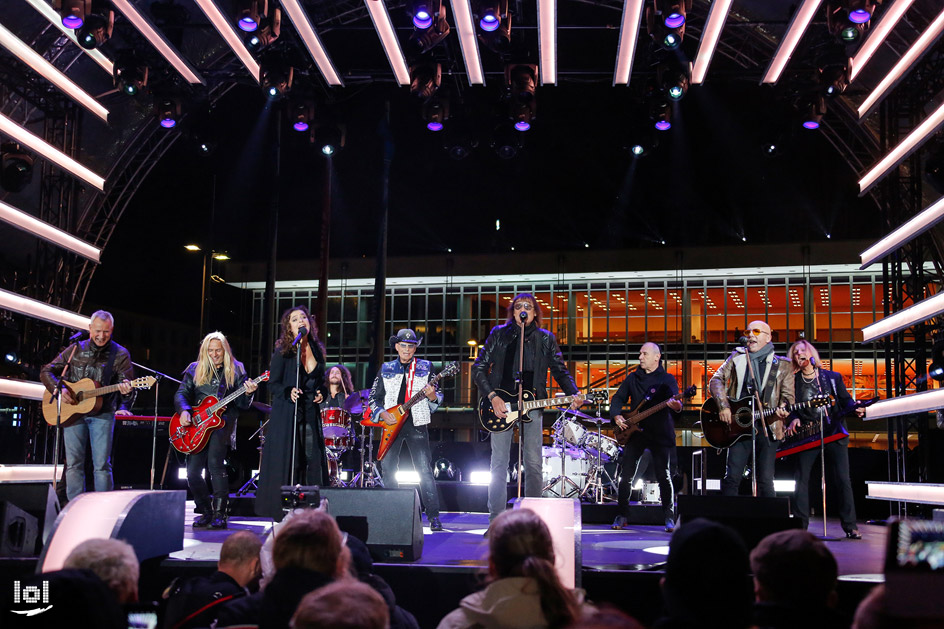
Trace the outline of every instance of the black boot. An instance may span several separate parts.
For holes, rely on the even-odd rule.
[[[204,528],[209,527],[213,518],[213,510],[209,498],[205,502],[201,501],[197,502],[197,510],[201,511],[201,514],[194,518],[192,525],[193,528]]]
[[[218,529],[223,529],[227,528],[227,517],[228,497],[216,498],[215,496],[212,503],[213,505],[212,520],[209,525],[211,528]]]

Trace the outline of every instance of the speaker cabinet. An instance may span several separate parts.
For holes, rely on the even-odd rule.
[[[28,556],[39,556],[43,544],[48,540],[60,510],[60,505],[55,488],[51,480],[35,480],[31,481],[0,481],[0,502],[8,502],[35,518],[40,535],[34,537],[34,548],[29,549]]]
[[[320,488],[321,497],[328,499],[328,512],[335,517],[342,530],[364,541],[375,561],[416,561],[422,556],[423,536],[419,495],[415,489]]]
[[[753,548],[762,539],[773,532],[800,527],[799,519],[791,517],[789,498],[783,497],[770,498],[764,497],[701,495],[679,495],[677,499],[679,516],[682,524],[699,517],[725,524],[738,532],[748,549]]]
[[[19,557],[35,555],[38,526],[37,518],[33,516],[9,502],[0,502],[0,557]]]

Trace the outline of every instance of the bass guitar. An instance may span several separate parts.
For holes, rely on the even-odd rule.
[[[77,418],[97,413],[101,408],[104,396],[119,390],[118,384],[101,387],[94,380],[87,378],[74,382],[63,382],[63,387],[70,390],[77,403],[71,405],[62,400],[60,425],[64,425],[68,422]],[[56,426],[57,412],[57,403],[51,392],[45,391],[42,402],[42,411],[45,421],[50,425]],[[129,381],[133,389],[149,389],[155,384],[156,380],[155,376],[145,376]]]
[[[729,400],[732,416],[732,421],[729,425],[720,419],[720,412],[721,408],[716,399],[712,397],[705,401],[701,409],[700,420],[705,439],[712,446],[720,449],[729,447],[744,437],[750,438],[754,421],[760,419],[764,419],[768,425],[780,420],[775,414],[777,408],[768,408],[752,411],[752,397],[748,396],[737,400]],[[791,412],[802,409],[826,406],[832,403],[830,396],[822,395],[813,398],[807,401],[786,406],[785,410]]]
[[[499,389],[495,389],[497,396],[504,401],[510,409],[504,418],[499,418],[494,412],[491,401],[486,396],[481,399],[479,409],[479,416],[481,424],[487,431],[495,433],[506,431],[513,427],[516,421],[530,422],[529,412],[537,409],[560,406],[566,406],[572,403],[576,396],[563,396],[539,400],[534,400],[534,393],[526,389],[523,393],[523,412],[519,412],[517,393],[512,393]],[[607,399],[607,392],[587,392],[586,397],[598,403]]]
[[[369,427],[378,427],[383,429],[379,446],[377,460],[382,460],[397,437],[410,413],[410,409],[422,400],[428,398],[421,388],[408,400],[402,404],[385,409],[389,413],[396,419],[395,423],[389,424],[378,415],[375,419],[365,413],[365,418],[359,422],[363,425]],[[441,379],[453,376],[459,372],[460,366],[458,361],[454,361],[428,381],[427,385],[435,386]]]
[[[172,446],[181,453],[188,454],[198,453],[206,446],[213,431],[223,426],[225,422],[222,415],[228,404],[246,392],[246,386],[245,381],[239,388],[220,400],[211,395],[203,399],[190,413],[191,424],[187,426],[180,425],[180,413],[175,413],[171,418],[169,425],[169,439]],[[270,375],[270,371],[266,371],[251,382],[258,384],[268,380]]]
[[[627,424],[627,428],[622,428],[617,424],[615,430],[614,437],[620,446],[625,446],[634,433],[642,430],[638,425],[641,421],[665,408],[671,400],[678,400],[690,398],[696,393],[697,388],[694,384],[687,388],[687,389],[656,405],[650,408],[643,410],[640,409],[646,402],[645,400],[637,406],[637,410],[623,417]]]

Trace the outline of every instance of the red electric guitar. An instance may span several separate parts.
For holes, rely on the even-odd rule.
[[[191,423],[188,427],[180,425],[180,413],[175,413],[170,421],[169,428],[170,442],[175,449],[185,454],[199,453],[206,445],[213,431],[223,426],[225,422],[222,415],[228,404],[246,392],[245,383],[221,400],[211,395],[203,399],[196,408],[191,411]],[[270,371],[266,371],[252,381],[257,384],[269,380]]]

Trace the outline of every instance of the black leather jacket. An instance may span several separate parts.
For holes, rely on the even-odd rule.
[[[75,382],[84,378],[90,378],[101,386],[116,384],[134,378],[130,355],[127,349],[112,341],[102,347],[95,345],[90,338],[77,343],[77,348],[66,377],[68,382]],[[64,367],[72,351],[71,344],[51,362],[42,368],[40,378],[45,387],[51,392],[55,391]],[[135,398],[135,390],[126,396],[116,393],[104,396],[100,414],[112,413],[116,410],[129,410]],[[115,357],[110,382],[102,382],[111,347],[115,348]]]
[[[501,384],[507,349],[515,353],[514,343],[518,343],[518,326],[514,321],[492,328],[485,344],[481,347],[477,359],[471,368],[472,376],[481,396],[485,397]],[[533,343],[526,341],[526,352],[530,344],[535,350],[533,365],[534,381],[525,385],[535,393],[538,398],[547,398],[546,380],[549,368],[554,379],[567,395],[575,395],[579,392],[575,382],[565,364],[555,335],[547,330],[539,328],[530,333],[535,336]]]
[[[190,412],[206,398],[211,395],[220,399],[239,388],[248,379],[243,363],[234,360],[235,374],[233,387],[227,387],[224,382],[222,392],[219,378],[211,378],[210,382],[197,386],[194,379],[198,362],[191,363],[183,373],[182,379],[174,398],[175,409],[178,413],[186,410]],[[238,416],[240,410],[249,409],[253,395],[241,395],[228,405],[222,416],[225,423],[224,433],[227,438],[231,437],[235,428],[235,420]]]

